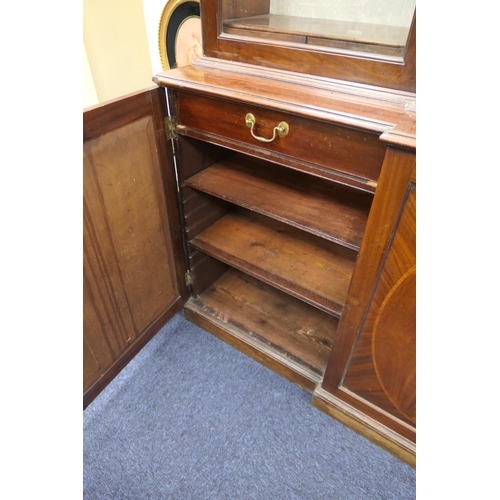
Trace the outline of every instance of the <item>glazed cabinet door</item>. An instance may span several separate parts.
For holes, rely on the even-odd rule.
[[[88,405],[95,397],[175,312],[180,308],[187,298],[187,291],[184,279],[184,254],[181,236],[174,170],[172,166],[171,147],[165,133],[165,95],[163,89],[155,88],[85,110],[83,116],[83,219],[84,332],[84,406]]]
[[[315,402],[320,407],[326,401],[335,407],[333,411],[338,416],[339,410],[351,418],[345,422],[352,426],[364,425],[366,435],[410,463],[414,463],[416,434],[416,180],[415,157],[414,153],[388,149],[365,235],[330,360]]]

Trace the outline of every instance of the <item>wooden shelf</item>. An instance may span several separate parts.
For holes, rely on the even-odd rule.
[[[390,55],[402,55],[406,44],[409,28],[370,23],[320,19],[280,15],[267,14],[263,15],[225,20],[223,31],[227,34],[253,37],[307,44],[317,44],[334,47],[355,49]]]
[[[346,298],[354,267],[356,255],[354,251],[264,216],[241,209],[228,214],[190,241],[190,244],[201,251],[276,287],[329,313],[340,316]]]
[[[281,221],[325,239],[355,250],[359,250],[372,199],[372,195],[282,167],[254,158],[250,158],[240,154],[235,154],[228,159],[214,164],[186,180],[185,185],[251,210]]]
[[[200,296],[189,300],[185,307],[186,317],[289,379],[309,390],[314,390],[316,384],[320,382],[327,364],[338,323],[337,319],[249,276],[231,268]]]

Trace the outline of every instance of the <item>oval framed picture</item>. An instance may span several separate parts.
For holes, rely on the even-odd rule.
[[[196,59],[202,55],[202,38],[201,29],[200,6],[199,0],[169,0],[163,10],[160,21],[158,39],[161,63],[164,70],[178,67],[182,67],[193,63]]]

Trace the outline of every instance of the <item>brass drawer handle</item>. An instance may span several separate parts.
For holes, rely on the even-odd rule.
[[[248,113],[245,118],[245,121],[248,128],[250,128],[251,134],[257,140],[262,142],[269,143],[273,141],[276,137],[276,133],[277,131],[280,137],[284,137],[288,134],[289,130],[289,125],[285,122],[280,122],[273,130],[273,136],[270,140],[262,137],[256,136],[253,131],[254,126],[256,121],[254,115],[250,113]]]

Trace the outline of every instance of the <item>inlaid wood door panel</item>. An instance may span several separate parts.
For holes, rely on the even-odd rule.
[[[360,333],[343,383],[343,387],[358,396],[411,425],[416,425],[416,244],[415,240],[416,196],[416,185],[410,185],[398,225],[385,258],[374,294],[367,312],[366,318]]]
[[[83,143],[84,245],[84,393],[90,390],[99,379],[107,374],[114,375],[119,369],[117,361],[126,362],[125,353],[133,354],[145,341],[145,333],[153,334],[154,323],[163,323],[179,306],[181,294],[179,279],[182,274],[177,268],[174,254],[179,254],[178,216],[175,212],[171,222],[167,217],[167,203],[176,208],[175,187],[163,162],[161,154],[166,142],[157,130],[162,121],[155,116],[162,110],[153,92],[147,92],[90,111],[85,130],[89,137]]]
[[[398,442],[414,459],[416,432],[416,390],[415,386],[416,360],[416,157],[414,152],[396,148],[388,148],[347,297],[329,362],[320,389],[332,397],[331,403],[353,415],[360,411],[376,434],[392,442]]]

